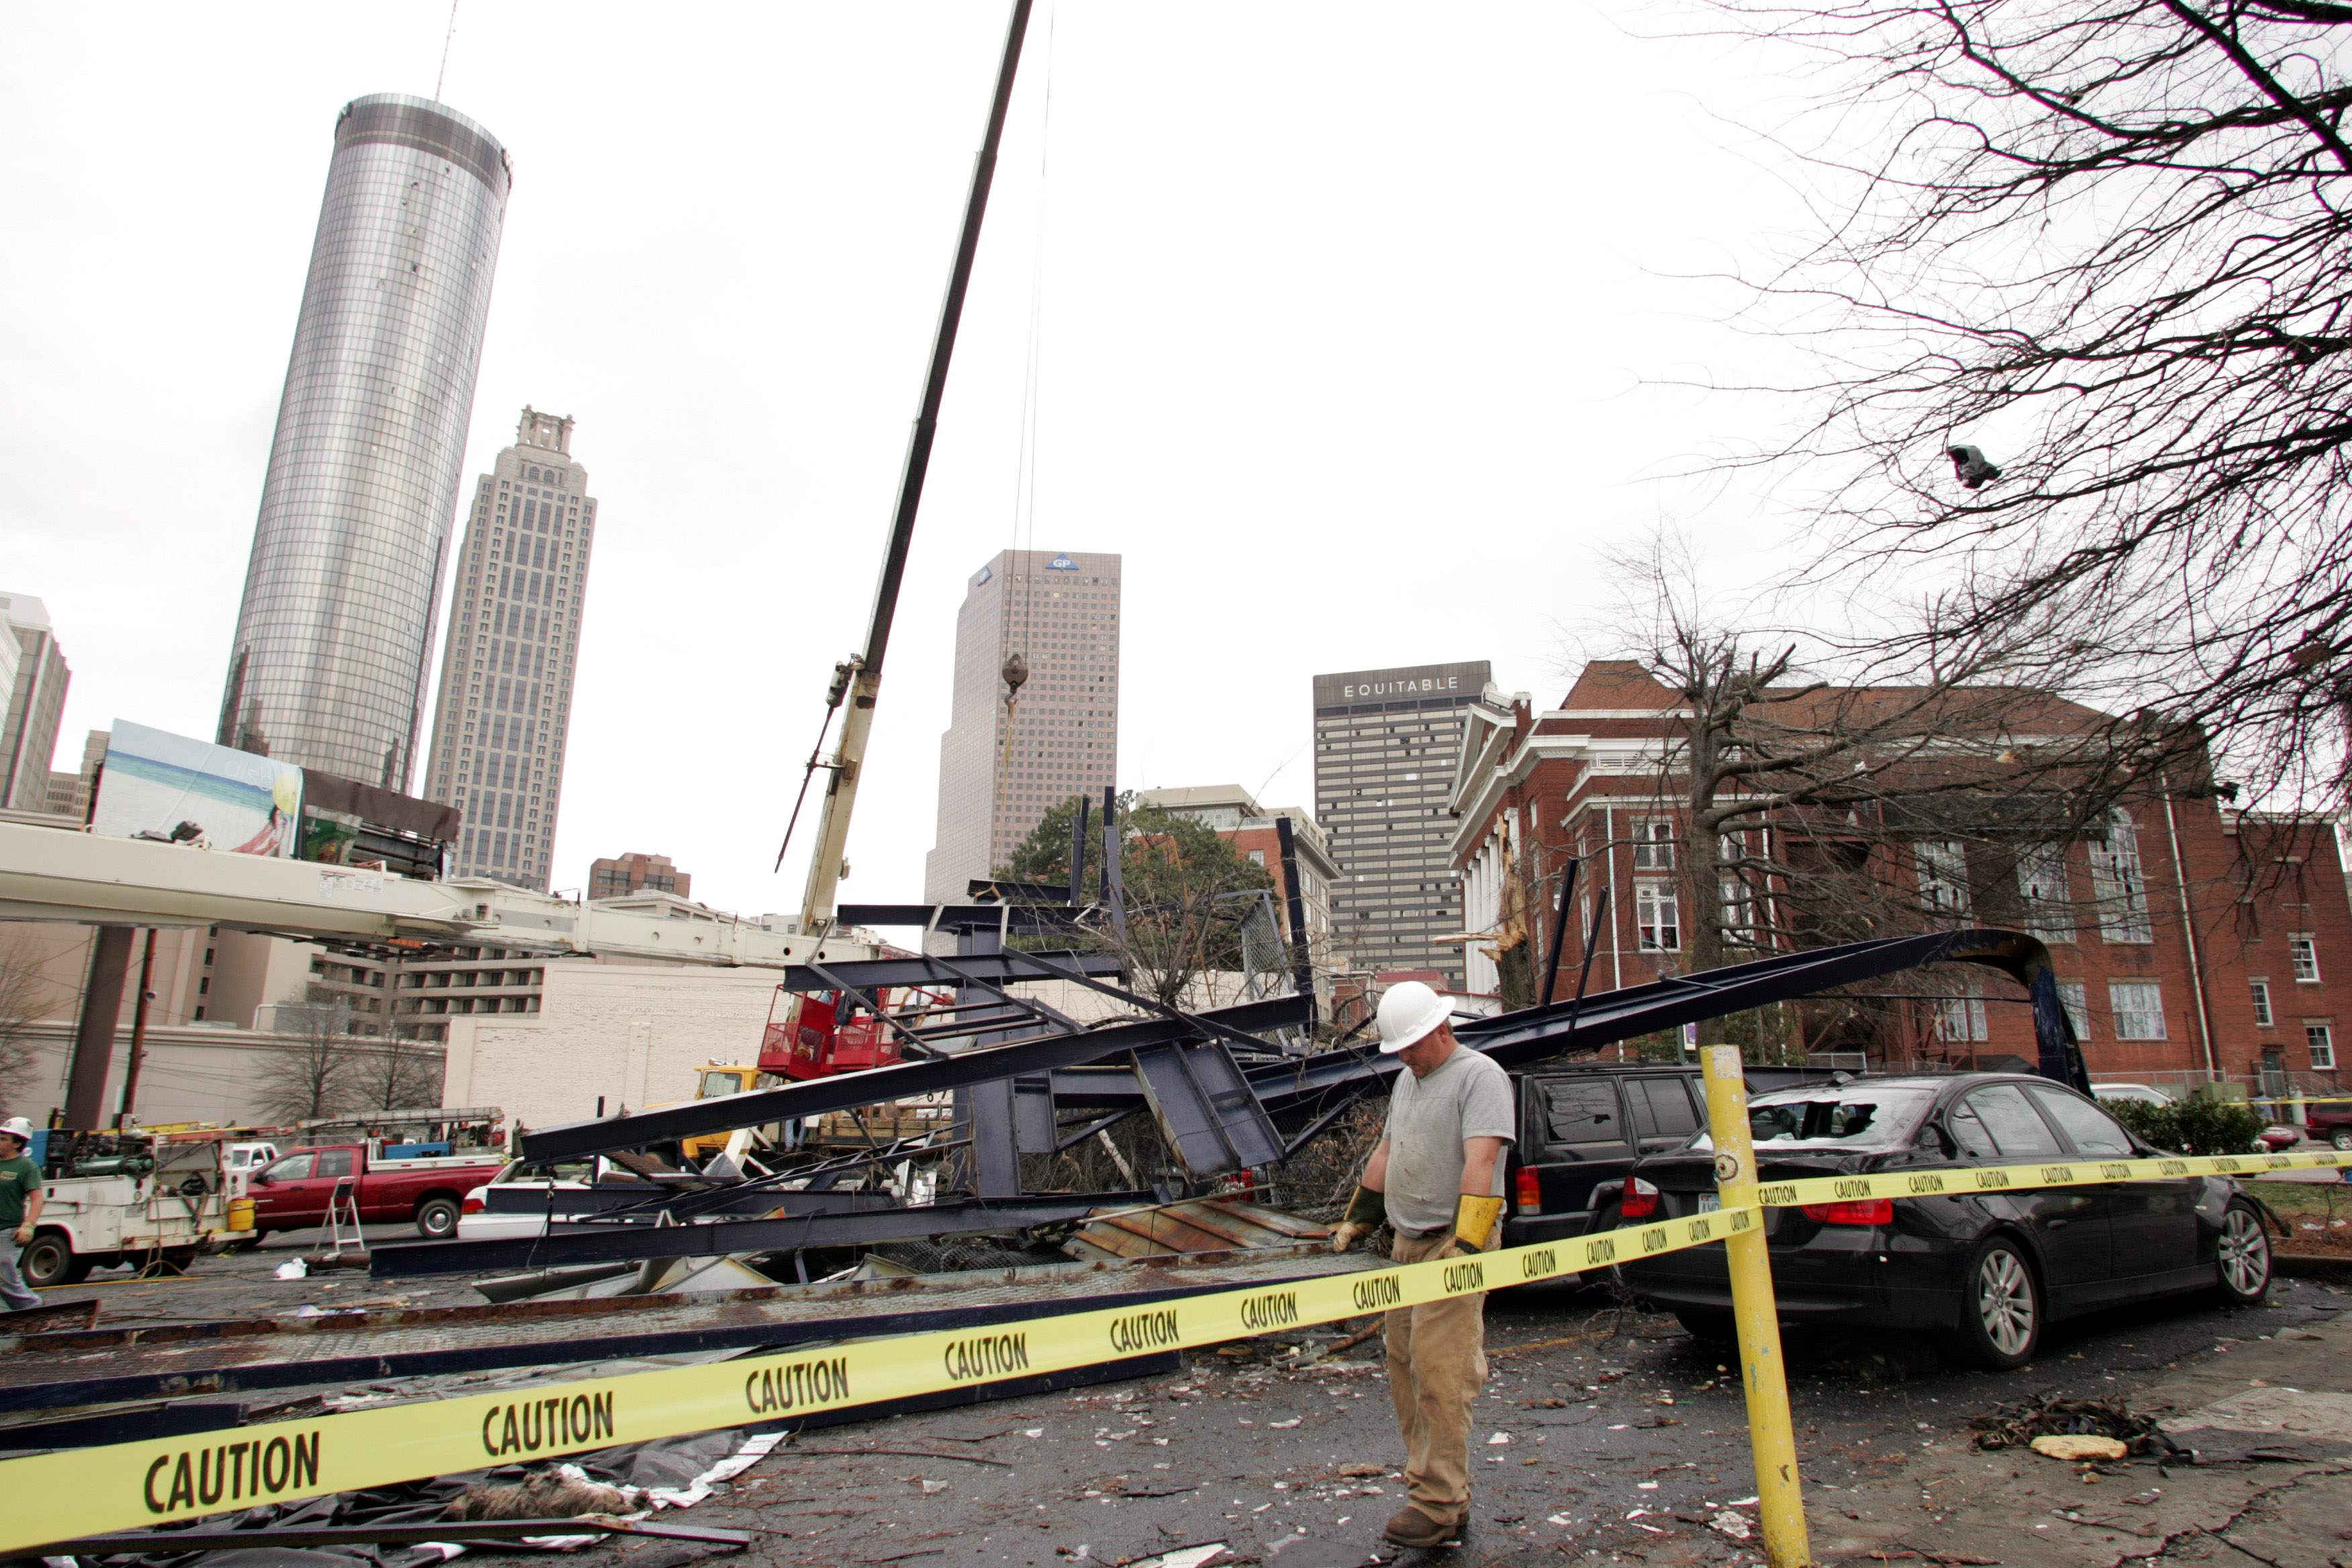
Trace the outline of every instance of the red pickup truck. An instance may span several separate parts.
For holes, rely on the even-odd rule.
[[[340,1181],[352,1177],[361,1221],[371,1224],[414,1222],[419,1234],[430,1240],[455,1235],[465,1193],[491,1180],[506,1164],[503,1155],[373,1161],[363,1144],[304,1148],[284,1154],[251,1176],[247,1190],[255,1204],[255,1233],[313,1228],[328,1223],[330,1201]]]

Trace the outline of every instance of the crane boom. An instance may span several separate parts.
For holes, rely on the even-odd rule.
[[[896,510],[887,542],[866,644],[862,653],[836,670],[836,679],[847,676],[848,706],[820,811],[799,930],[811,934],[831,917],[888,643],[948,376],[1033,2],[1014,0],[983,142],[976,158],[964,217],[917,418],[911,430]]]

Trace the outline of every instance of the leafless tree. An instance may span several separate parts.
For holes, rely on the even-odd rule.
[[[330,1116],[352,1105],[356,1053],[348,1003],[339,1000],[288,1000],[276,1008],[278,1030],[284,1041],[265,1066],[260,1101],[264,1113],[288,1122]]]
[[[1198,987],[1213,973],[1241,971],[1246,964],[1244,926],[1259,901],[1243,897],[1274,888],[1270,871],[1246,858],[1212,828],[1188,816],[1156,806],[1139,806],[1124,795],[1117,801],[1123,894],[1118,910],[1097,906],[1085,915],[1085,945],[1118,955],[1135,990],[1166,1005],[1199,1005]],[[1079,801],[1074,796],[1050,808],[998,874],[1006,878],[1066,883],[1072,826]],[[1036,939],[1039,946],[1066,945],[1066,938]],[[1286,943],[1277,921],[1276,942]]]
[[[1734,29],[1815,51],[1830,140],[1805,148],[1852,198],[1817,244],[1759,287],[1777,329],[1821,333],[1827,373],[1805,392],[1817,416],[1768,457],[1828,464],[1824,558],[1841,567],[1861,559],[1917,576],[1925,561],[1952,568],[1913,645],[1996,637],[2105,682],[2104,710],[2162,710],[2165,734],[2214,746],[2264,795],[2294,793],[2305,758],[2329,751],[2352,690],[2352,151],[2341,121],[2352,100],[2339,46],[2352,6],[2327,0],[1717,0]]]
[[[26,1088],[37,1057],[31,1039],[30,1024],[52,1012],[69,993],[45,975],[37,946],[27,933],[18,931],[0,940],[0,1115],[14,1112],[13,1097]]]
[[[388,1038],[354,1052],[344,1082],[347,1089],[345,1110],[411,1110],[439,1104],[443,1059],[440,1049],[416,1041]]]

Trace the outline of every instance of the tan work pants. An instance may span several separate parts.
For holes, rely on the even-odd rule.
[[[1388,1376],[1399,1426],[1407,1451],[1405,1472],[1410,1503],[1443,1524],[1458,1524],[1466,1517],[1469,1496],[1468,1450],[1473,1404],[1488,1371],[1483,1343],[1485,1292],[1389,1311],[1384,1327]],[[1394,1262],[1413,1264],[1438,1257],[1455,1242],[1451,1229],[1423,1238],[1396,1236],[1391,1255]],[[1486,1242],[1491,1250],[1500,1226]]]

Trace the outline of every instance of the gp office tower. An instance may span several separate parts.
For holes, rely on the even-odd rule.
[[[1464,983],[1464,957],[1459,942],[1441,945],[1434,939],[1461,932],[1461,891],[1449,866],[1447,799],[1467,709],[1490,681],[1490,663],[1478,661],[1320,675],[1313,678],[1317,813],[1341,873],[1331,898],[1335,956],[1347,969],[1436,971],[1457,991]]]
[[[937,833],[926,864],[925,898],[931,902],[964,902],[969,880],[988,876],[1024,840],[1048,808],[1081,793],[1097,801],[1117,776],[1121,559],[1117,553],[1006,550],[971,576],[957,622],[950,722],[941,740]],[[1008,730],[1002,668],[1014,652],[1026,658],[1030,672]]]

